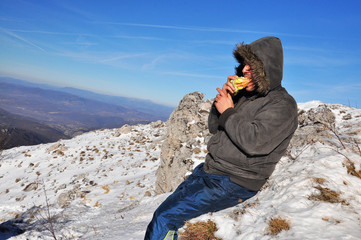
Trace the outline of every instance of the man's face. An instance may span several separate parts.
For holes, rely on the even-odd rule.
[[[250,92],[255,90],[255,86],[256,88],[254,81],[252,71],[250,65],[246,64],[242,70],[243,76],[251,80],[250,82],[245,89]]]

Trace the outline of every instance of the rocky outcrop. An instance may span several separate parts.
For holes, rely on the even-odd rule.
[[[156,192],[159,193],[173,191],[185,178],[186,173],[192,171],[194,163],[191,157],[195,149],[207,142],[210,137],[210,134],[208,130],[208,115],[212,104],[211,100],[203,100],[204,94],[198,92],[194,92],[184,96],[179,105],[173,112],[167,122],[166,121],[167,130],[164,141],[161,148],[162,150],[161,163],[156,174],[157,179],[156,184]]]
[[[312,108],[307,111],[303,110],[299,111],[298,122],[299,120],[299,126],[294,135],[290,143],[290,147],[295,147],[299,148],[303,146],[317,142],[324,142],[331,141],[332,137],[333,137],[328,130],[332,129],[335,123],[335,116],[331,110],[325,105],[321,105],[316,108]]]

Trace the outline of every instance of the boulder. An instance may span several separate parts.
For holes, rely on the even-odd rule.
[[[197,148],[206,143],[210,137],[210,134],[208,130],[208,117],[212,102],[211,100],[203,100],[204,94],[198,92],[194,92],[184,96],[177,107],[172,113],[166,124],[167,129],[166,131],[165,138],[161,147],[162,153],[161,162],[156,174],[156,193],[162,193],[172,191],[186,178],[186,174],[193,171],[194,163],[191,157],[193,153],[193,149]]]
[[[331,110],[325,105],[321,105],[317,107],[309,109],[308,111],[300,110],[298,118],[299,126],[294,135],[291,141],[289,148],[294,147],[300,148],[316,142],[324,143],[326,142],[331,143],[333,138],[332,134],[329,130],[334,127],[335,121],[335,116]]]

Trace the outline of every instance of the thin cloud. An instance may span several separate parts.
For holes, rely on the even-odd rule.
[[[287,46],[287,45],[283,47],[286,50],[306,52],[312,52],[329,53],[338,53],[345,54],[343,53],[350,54],[355,54],[355,52],[341,50],[337,50],[321,48],[316,48],[300,46]],[[358,54],[357,52],[356,54]]]
[[[24,19],[20,19],[5,17],[0,17],[0,21],[13,22],[21,23],[25,23],[28,21]]]
[[[148,70],[152,70],[155,69],[156,65],[157,65],[165,59],[169,57],[166,55],[156,56],[150,63],[147,63],[145,64],[141,67],[142,71]]]
[[[343,59],[325,56],[314,55],[312,56],[288,56],[285,61],[285,65],[298,65],[303,66],[324,67],[328,67],[332,66],[334,67],[343,66],[347,66],[351,64],[357,64],[359,63],[358,59],[353,59],[349,58],[347,59]]]
[[[190,77],[202,78],[213,79],[224,79],[224,76],[216,76],[212,75],[198,74],[191,73],[179,72],[163,72],[160,74],[169,75],[185,76]]]
[[[77,36],[97,36],[93,34],[83,33],[76,33],[58,32],[49,31],[35,30],[27,30],[15,29],[11,29],[12,32],[30,33],[46,34],[49,35],[60,35]]]
[[[136,54],[137,53],[133,54],[122,54],[118,56],[112,57],[111,58],[99,59],[99,61],[97,62],[104,63],[112,62],[124,59],[135,58],[137,58],[145,55],[147,54],[142,53]]]
[[[337,82],[337,77],[333,78],[331,78],[328,83],[325,83],[313,81],[303,83],[304,87],[306,88],[311,92],[319,91],[318,92],[318,94],[322,94],[327,96],[335,96],[342,92],[359,91],[361,88],[361,83],[357,82],[354,82],[355,79],[348,77],[345,78],[345,82],[347,82],[347,84],[337,84],[333,82]]]
[[[208,44],[225,45],[234,45],[237,43],[234,41],[230,41],[214,40],[189,40],[191,41],[187,41],[193,43]]]
[[[283,33],[267,32],[261,31],[241,30],[237,29],[221,28],[206,27],[192,26],[183,26],[167,25],[145,24],[134,23],[114,22],[104,22],[96,21],[92,23],[102,24],[119,25],[125,26],[140,27],[167,29],[183,30],[196,31],[218,32],[239,33],[261,34],[266,35],[279,35],[295,37],[302,37],[313,38],[316,36],[305,35],[293,34]]]
[[[44,49],[32,42],[12,32],[3,28],[0,28],[1,30],[10,36],[15,38],[21,41],[26,43],[27,44],[40,50],[46,52]]]
[[[99,35],[87,33],[80,33],[60,32],[49,31],[37,30],[31,30],[13,29],[8,29],[13,32],[26,33],[32,33],[50,35],[54,35],[73,36],[80,36],[95,37],[99,37]],[[156,37],[140,36],[122,35],[108,36],[104,35],[102,37],[107,38],[111,38],[130,39],[134,39],[149,40],[153,40],[168,41],[173,39],[160,38]]]
[[[267,32],[260,32],[244,30],[239,30],[220,28],[198,27],[196,26],[180,26],[164,25],[144,24],[132,23],[112,22],[94,22],[97,23],[103,24],[120,25],[126,26],[143,27],[153,28],[170,29],[182,30],[201,31],[221,32],[229,32],[248,33],[261,33],[263,34]]]
[[[122,35],[117,35],[112,38],[131,39],[150,40],[153,40],[168,41],[172,39],[160,38],[154,37],[142,36],[138,36]]]
[[[110,36],[112,35],[105,36],[107,35],[102,35],[102,38],[106,38],[129,39],[145,40],[158,41],[170,41],[179,42],[179,41],[198,44],[206,44],[227,45],[235,45],[235,41],[209,40],[183,40],[177,39],[165,38],[146,36],[142,36],[122,35],[118,35]],[[35,30],[30,30],[14,29],[10,29],[12,32],[27,33],[43,34],[48,35],[53,35],[74,36],[82,36],[95,37],[99,37],[98,35],[86,33],[80,33],[58,32],[51,31]]]
[[[84,52],[80,53],[74,52],[62,52],[57,54],[57,55],[69,58],[77,61],[98,64],[106,65],[118,68],[127,69],[139,69],[139,66],[134,65],[131,60],[134,59],[138,59],[144,55],[146,54],[142,53],[129,53],[131,54],[123,53],[109,53],[105,52],[101,53],[91,52]]]

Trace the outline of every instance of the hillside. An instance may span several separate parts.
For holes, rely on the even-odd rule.
[[[0,78],[0,107],[8,112],[39,121],[39,123],[45,124],[52,128],[56,129],[68,136],[74,136],[80,133],[96,129],[120,127],[125,124],[129,124],[146,123],[159,120],[166,120],[172,108],[166,108],[169,112],[166,116],[165,109],[157,111],[158,107],[150,108],[146,112],[146,102],[139,102],[133,105],[129,104],[125,107],[120,103],[114,105],[115,100],[109,97],[113,101],[98,101],[96,97],[101,95],[91,94],[85,91],[75,91],[81,93],[88,93],[89,98],[84,97],[62,91],[58,88],[46,86],[41,85],[38,88],[36,84],[25,83],[21,81],[16,81],[12,84],[9,79]],[[144,108],[136,107],[143,104]]]
[[[53,91],[66,93],[86,99],[118,106],[128,109],[135,109],[139,112],[148,114],[152,116],[155,116],[160,120],[166,121],[174,108],[164,105],[155,103],[150,100],[108,95],[104,94],[101,94],[81,89],[74,88],[70,87],[60,87],[48,84],[38,83],[31,82],[23,80],[6,77],[0,77],[0,84],[5,83],[28,88],[34,88]]]
[[[83,134],[68,140],[63,140],[53,143],[4,150],[0,156],[0,225],[0,239],[53,239],[47,215],[48,202],[55,236],[61,239],[118,239],[137,240],[142,239],[147,225],[157,207],[170,193],[155,195],[156,172],[161,162],[168,123],[159,121],[144,125],[123,126],[122,128],[98,130]],[[253,198],[234,207],[219,212],[202,215],[190,222],[213,220],[217,225],[216,236],[224,240],[295,239],[361,239],[361,177],[361,153],[360,149],[361,133],[361,110],[340,105],[315,102],[299,104],[300,125],[286,155],[282,158],[265,187]],[[200,145],[181,144],[192,149],[191,161],[197,163],[204,157],[207,140],[199,135],[193,140]],[[289,230],[282,231],[277,235],[269,235],[270,220],[278,218],[285,219],[289,224]],[[199,124],[195,121],[186,123],[187,126]],[[327,127],[319,122],[330,123]]]
[[[12,114],[0,108],[0,149],[8,149],[14,147],[30,145],[36,145],[41,143],[45,143],[54,142],[60,139],[65,139],[69,138],[61,132],[51,128],[49,126],[38,123],[36,120],[27,118],[14,114]]]

